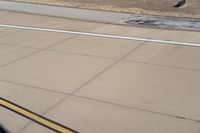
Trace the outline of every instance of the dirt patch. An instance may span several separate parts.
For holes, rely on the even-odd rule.
[[[88,9],[102,10],[120,12],[131,13],[144,14],[151,15],[170,16],[179,17],[196,18],[200,18],[200,0],[187,0],[186,5],[180,8],[176,8],[172,7],[177,3],[178,0],[127,0],[11,0],[13,1],[17,1],[35,3],[45,4],[52,5],[81,8]]]

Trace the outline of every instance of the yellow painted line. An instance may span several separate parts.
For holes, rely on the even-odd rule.
[[[37,114],[33,113],[33,112],[26,109],[9,101],[2,98],[0,98],[0,106],[1,106],[10,110],[31,120],[32,120],[50,129],[59,133],[76,133],[78,132],[74,131],[73,130],[62,125],[52,121]]]

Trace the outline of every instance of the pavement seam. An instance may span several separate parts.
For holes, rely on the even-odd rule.
[[[2,68],[14,63],[15,63],[28,57],[36,54],[40,52],[44,51],[49,48],[57,45],[63,42],[71,39],[77,36],[75,35],[72,36],[66,39],[64,39],[53,44],[49,46],[35,51],[36,52],[31,52],[31,53],[24,56],[16,60],[10,62],[6,64],[0,66],[0,68]]]
[[[182,67],[180,66],[170,65],[155,63],[147,62],[132,60],[126,59],[122,61],[126,62],[130,62],[139,64],[143,64],[155,66],[165,67],[174,69],[178,69],[190,71],[200,71],[200,69],[196,68]]]
[[[0,36],[0,39],[4,37],[6,37],[13,34],[25,31],[22,29],[20,30],[19,30],[9,33],[5,34]],[[0,27],[0,29],[1,29],[1,28]],[[4,27],[4,29],[5,29],[5,28]],[[0,41],[0,43],[1,43],[1,42]]]
[[[51,93],[65,94],[69,95],[70,93],[59,91],[53,90],[51,89],[43,88],[36,86],[29,85],[17,82],[6,80],[4,80],[0,79],[0,82],[3,82],[15,85],[20,86],[28,87],[34,89],[46,91],[53,92]]]
[[[71,54],[85,56],[97,58],[108,59],[115,60],[120,58],[115,57],[117,58],[113,57],[100,56],[89,54],[87,54],[75,52],[64,51],[58,50],[47,49],[46,51],[52,51],[50,52],[60,53]]]
[[[25,48],[30,49],[34,49],[39,50],[41,48],[37,48],[26,46],[22,46],[13,44],[3,43],[0,42],[0,45],[8,46],[12,47]]]
[[[48,113],[48,112],[52,110],[56,107],[61,103],[66,100],[66,99],[70,97],[70,94],[64,93],[63,94],[67,95],[65,96],[59,101],[47,109],[42,113],[39,115],[43,116]],[[22,131],[24,130],[32,125],[34,122],[32,122],[32,121],[28,123],[17,132],[18,133],[24,132]]]
[[[112,105],[119,106],[133,110],[143,111],[144,112],[148,112],[161,115],[162,117],[163,115],[166,116],[171,117],[179,119],[188,120],[200,123],[200,120],[196,119],[189,118],[180,116],[167,113],[165,113],[149,110],[145,109],[132,106],[129,106],[121,104],[116,103],[103,100],[99,99],[96,99],[84,96],[76,95],[73,94],[72,96],[81,98],[86,99],[87,99],[99,102],[108,104]]]
[[[89,80],[83,84],[79,86],[76,90],[75,90],[70,94],[72,95],[81,89],[94,80],[108,70],[117,64],[129,55],[133,52],[135,51],[144,45],[144,42],[140,44],[135,48],[134,48],[126,54],[117,60],[115,61],[111,64],[105,68],[100,72],[94,76]]]
[[[51,110],[56,106],[59,104],[61,103],[59,102],[61,102],[68,98],[69,96],[69,94],[64,94],[67,96],[65,96],[59,101],[50,107],[40,114],[42,116],[44,116],[47,112],[48,114],[49,110]],[[16,133],[21,133],[22,132],[27,128],[31,126],[31,125],[35,122],[31,121],[29,122]],[[47,127],[47,129],[48,129],[48,128]]]
[[[15,133],[21,133],[26,127],[30,126],[33,122],[31,120],[26,124],[25,125],[25,126],[20,129],[18,129],[20,130]]]

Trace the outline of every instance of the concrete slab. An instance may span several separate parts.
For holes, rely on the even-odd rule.
[[[19,46],[23,46],[35,48],[44,48],[49,46],[60,42],[64,40],[66,40],[72,37],[73,35],[66,34],[62,34],[49,32],[44,32],[36,31],[27,30],[14,34],[9,35],[0,38],[0,43],[9,44]]]
[[[32,123],[32,124],[20,132],[21,133],[28,133],[26,132],[31,133],[37,133],[35,132],[42,133],[55,133],[55,132],[47,128],[42,126],[35,123]]]
[[[48,91],[42,90],[39,89],[26,86],[5,82],[0,81],[0,96],[9,100],[36,113],[41,114],[45,112],[50,108],[53,106],[63,98],[66,96],[66,95]],[[15,132],[17,132],[26,125],[29,121],[30,120],[25,119],[21,116],[15,115],[17,114],[12,113],[8,110],[6,110],[1,107],[0,108],[0,123],[1,123],[10,131],[14,133]],[[51,99],[51,102],[49,102],[49,99]]]
[[[194,122],[187,120],[179,119],[171,117],[156,114],[148,112],[139,111],[119,106],[103,103],[91,100],[74,97],[71,97],[62,103],[57,107],[45,115],[46,116],[71,127],[82,133],[134,133],[150,133],[148,132],[157,133],[161,133],[159,132],[166,133],[199,133],[199,123]],[[45,133],[49,133],[46,129],[46,131],[35,125],[31,125],[33,126],[26,128],[23,133],[28,132],[32,133],[42,131]]]
[[[200,32],[184,31],[176,30],[178,31],[170,30],[165,30],[160,34],[159,38],[165,40],[174,40],[182,42],[198,43],[200,43],[200,37],[199,39],[200,33]]]
[[[95,56],[106,57],[116,58],[120,58],[135,48],[139,46],[142,42],[131,41],[125,40],[113,39],[94,37],[88,37],[80,36],[75,38],[64,42],[51,48],[50,49],[58,51],[69,52],[82,54]]]
[[[167,67],[163,67],[155,65],[151,65],[138,63],[124,62],[124,61],[116,65],[83,88],[76,93],[76,95],[83,96],[91,98],[98,99],[124,105],[153,111],[182,117],[196,120],[200,120],[200,112],[199,114],[200,106],[199,101],[200,95],[199,91],[200,83],[199,84],[200,76],[200,71],[191,71],[173,68]]]
[[[0,28],[0,37],[5,36],[11,34],[13,34],[20,31],[21,30],[16,29],[12,29],[4,28]]]
[[[100,72],[113,62],[113,60],[109,59],[105,59],[86,56],[77,55],[73,54],[61,53],[46,51],[44,51],[29,57],[14,64],[8,66],[4,68],[0,69],[0,79],[16,82],[38,87],[45,88],[51,90],[69,93],[71,93],[80,86],[89,80]]]
[[[135,61],[147,63],[158,64],[177,67],[193,69],[200,69],[200,62],[197,61],[200,59],[200,48],[196,47],[186,47],[182,46],[164,45],[156,43],[147,43],[141,47],[128,56],[126,59],[131,61]]]
[[[33,123],[32,122],[31,126],[28,127],[21,131],[20,133],[28,133],[26,132],[33,133],[37,133],[35,132],[42,133],[55,133],[55,132],[49,129],[37,124]]]
[[[18,132],[23,128],[29,123],[32,121],[29,121],[29,120],[18,115],[8,110],[1,107],[0,108],[0,116],[1,118],[0,123],[5,127],[7,131],[14,133],[14,132]]]
[[[32,87],[25,86],[15,83],[10,82],[6,82],[0,81],[0,96],[19,105],[33,111],[33,112],[41,114],[42,113],[46,111],[51,107],[58,102],[64,97],[67,95],[65,94],[57,93],[50,91],[40,89]],[[51,99],[51,102],[48,101]]]
[[[13,46],[5,45],[0,44],[0,67],[9,63],[13,61],[15,61],[23,57],[36,51],[35,49],[27,48],[17,47]]]

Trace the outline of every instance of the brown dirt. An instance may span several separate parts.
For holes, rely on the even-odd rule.
[[[152,15],[171,16],[179,17],[196,18],[200,18],[200,0],[187,0],[187,4],[180,8],[176,8],[172,7],[177,3],[178,0],[12,0],[15,1],[27,2],[53,5],[62,6],[73,7],[89,9],[102,10],[110,11],[123,12],[130,13],[147,14]]]

